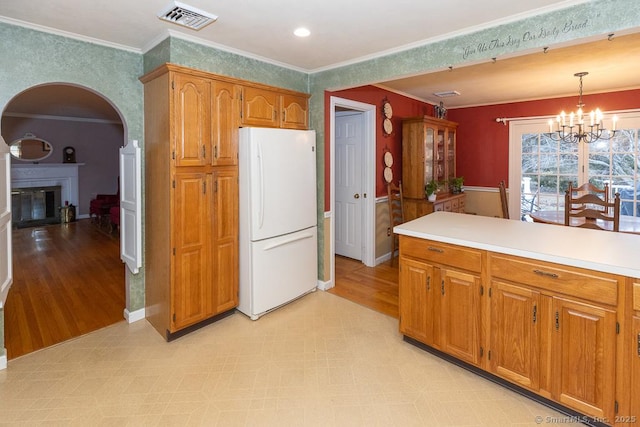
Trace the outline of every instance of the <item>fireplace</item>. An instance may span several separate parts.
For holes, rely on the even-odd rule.
[[[46,163],[38,164],[12,164],[11,169],[12,204],[12,218],[15,226],[25,226],[36,224],[38,220],[42,223],[60,222],[60,215],[59,208],[67,202],[71,205],[78,206],[79,202],[78,187],[78,169],[84,163],[70,163],[64,164]]]
[[[60,223],[61,190],[61,186],[44,187],[16,188],[11,190],[12,208],[12,218],[14,227],[21,228],[40,225],[56,223]]]

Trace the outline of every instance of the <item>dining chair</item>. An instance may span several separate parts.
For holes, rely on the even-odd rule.
[[[501,203],[502,213],[502,217],[509,220],[508,200],[506,192],[505,184],[504,180],[501,180],[499,184],[499,190]]]
[[[578,187],[573,187],[573,182],[569,182],[568,190],[573,194],[577,194],[578,196],[586,194],[594,194],[603,199],[607,204],[609,201],[609,187],[606,183],[602,189],[588,182]]]
[[[404,223],[404,208],[402,188],[402,183],[399,181],[397,186],[392,183],[387,184],[388,196],[388,205],[391,234],[391,253],[390,262],[392,265],[396,250],[399,248],[399,236],[393,232],[394,226]]]
[[[574,196],[571,186],[565,193],[565,219],[564,224],[567,226],[574,226],[593,229],[619,232],[620,210],[620,197],[619,192],[615,194],[613,202],[606,201],[602,198],[598,197],[595,193],[587,193],[580,196]],[[572,224],[573,218],[582,219],[583,221],[576,224]]]

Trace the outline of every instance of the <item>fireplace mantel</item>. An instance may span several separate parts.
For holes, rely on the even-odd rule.
[[[11,169],[11,188],[25,188],[55,186],[61,186],[61,196],[62,202],[68,201],[71,204],[78,206],[79,202],[78,183],[78,168],[85,163],[42,163],[38,164],[12,164]]]

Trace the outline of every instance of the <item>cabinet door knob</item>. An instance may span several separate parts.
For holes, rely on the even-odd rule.
[[[359,199],[360,197],[360,196],[357,192],[356,195],[355,193],[353,197],[356,199]]]

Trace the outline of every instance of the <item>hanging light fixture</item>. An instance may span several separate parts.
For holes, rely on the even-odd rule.
[[[556,141],[562,141],[568,143],[577,143],[581,142],[591,143],[600,139],[607,140],[611,139],[616,133],[617,116],[614,115],[612,119],[612,131],[608,132],[602,123],[603,115],[599,108],[590,112],[587,116],[583,112],[584,104],[582,100],[583,88],[583,77],[589,74],[586,72],[580,72],[573,75],[579,78],[579,102],[577,105],[578,109],[576,113],[571,112],[567,115],[563,110],[556,118],[555,125],[553,120],[549,120],[549,136]],[[585,120],[589,122],[585,124]]]

